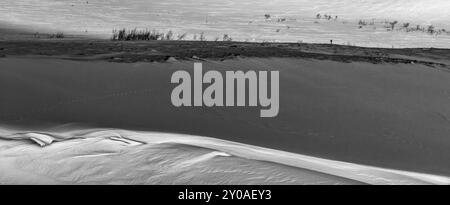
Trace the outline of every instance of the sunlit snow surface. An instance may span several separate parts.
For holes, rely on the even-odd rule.
[[[0,135],[0,182],[4,184],[358,184],[362,183],[371,184],[450,184],[450,178],[425,174],[379,168],[318,158],[212,138],[179,134],[135,131],[112,129],[79,129],[59,131],[28,131],[6,128],[2,128]]]
[[[149,0],[42,0],[1,0],[0,5],[0,21],[29,28],[37,32],[47,29],[72,33],[93,35],[108,38],[113,28],[147,28],[165,32],[172,30],[177,34],[187,33],[187,39],[193,40],[195,34],[199,36],[202,31],[208,40],[222,39],[223,35],[227,34],[235,40],[246,41],[265,41],[329,43],[331,39],[338,44],[348,44],[360,46],[389,47],[450,47],[450,34],[432,35],[421,32],[387,31],[384,21],[398,21],[397,29],[402,27],[403,23],[410,23],[410,27],[434,25],[436,29],[445,29],[450,31],[450,1],[446,0],[341,0],[271,0],[168,0],[163,1]],[[359,29],[358,20],[363,20],[369,22],[374,21],[375,25],[369,25]],[[331,20],[316,19],[318,13],[339,18]],[[270,19],[265,19],[264,14],[270,14]],[[286,20],[278,23],[278,19]]]

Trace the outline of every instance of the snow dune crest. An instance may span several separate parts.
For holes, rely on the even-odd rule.
[[[450,178],[442,176],[381,168],[319,158],[260,147],[213,138],[180,134],[134,131],[115,129],[82,129],[67,131],[19,131],[11,129],[1,129],[0,139],[0,156],[4,156],[1,164],[0,181],[5,182],[14,182],[14,176],[21,172],[30,176],[45,176],[48,180],[41,182],[32,177],[20,183],[44,183],[109,184],[141,184],[235,184],[239,183],[252,184],[356,184],[360,183],[375,184],[450,184]]]

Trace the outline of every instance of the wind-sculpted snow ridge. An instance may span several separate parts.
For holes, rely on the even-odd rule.
[[[41,131],[32,130],[28,131],[2,128],[0,132],[0,183],[7,184],[450,184],[450,178],[441,176],[381,168],[319,158],[212,138],[180,134],[123,130],[117,129],[83,129],[59,131]]]

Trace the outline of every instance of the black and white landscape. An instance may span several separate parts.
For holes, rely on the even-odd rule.
[[[122,1],[116,0],[1,0],[0,5],[0,184],[450,184],[450,14],[450,2],[445,0],[390,1],[386,0],[346,1],[309,0],[245,1],[231,0],[169,1],[139,0]],[[279,112],[276,117],[260,118],[260,107],[175,107],[171,102],[171,93],[175,86],[171,81],[172,74],[179,70],[193,72],[194,62],[201,62],[204,70],[279,71]]]

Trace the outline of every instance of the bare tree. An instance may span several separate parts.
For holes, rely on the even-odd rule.
[[[391,25],[391,29],[394,30],[395,26],[398,22],[399,21],[395,21],[388,23]]]

